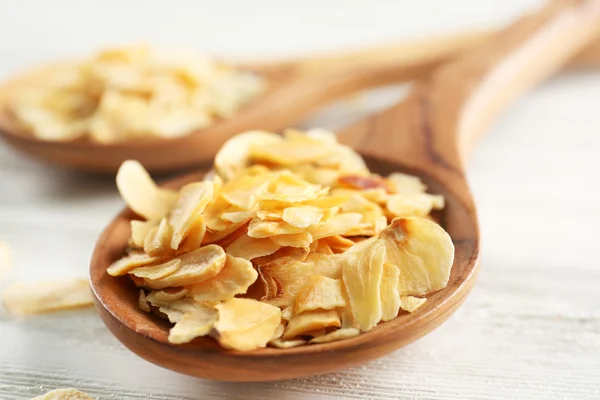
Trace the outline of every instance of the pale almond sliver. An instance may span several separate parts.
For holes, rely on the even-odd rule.
[[[282,219],[289,224],[295,227],[302,228],[306,228],[315,224],[319,222],[323,217],[323,212],[319,208],[312,206],[296,206],[286,208],[283,212]]]
[[[11,314],[16,315],[35,314],[68,309],[86,307],[93,305],[92,294],[87,279],[72,278],[70,279],[47,281],[42,281],[30,284],[16,283],[7,287],[2,294],[2,301],[7,311]]]
[[[330,327],[340,327],[341,323],[339,313],[333,310],[327,311],[312,311],[294,316],[289,322],[282,337],[285,340],[295,338],[299,336],[307,334],[315,330]]]
[[[214,245],[209,245],[178,257],[180,261],[179,268],[175,271],[161,278],[150,280],[146,279],[145,282],[147,286],[153,289],[158,289],[202,282],[211,278],[218,274],[225,264],[226,255],[221,247]]]
[[[240,257],[249,260],[256,258],[270,255],[276,252],[281,246],[268,238],[255,238],[244,234],[237,239],[230,245],[226,249],[227,253],[235,257]]]
[[[312,338],[309,343],[313,344],[324,343],[346,339],[356,336],[360,334],[360,330],[355,328],[342,328],[333,331],[325,335]]]
[[[273,242],[280,246],[297,247],[305,248],[310,246],[313,242],[312,235],[308,232],[301,232],[301,233],[282,235],[273,236],[269,238]]]
[[[142,278],[150,280],[155,280],[163,278],[170,275],[179,269],[181,265],[181,259],[175,258],[164,263],[150,266],[146,266],[138,267],[134,269],[129,271],[129,274]]]
[[[251,262],[245,259],[231,256],[228,253],[226,261],[224,266],[218,274],[209,280],[189,286],[187,286],[188,292],[188,296],[200,301],[222,301],[230,299],[237,295],[246,293],[248,289],[256,280],[258,275]]]
[[[151,264],[159,260],[159,257],[152,257],[146,254],[142,253],[134,253],[117,260],[112,263],[107,270],[107,273],[112,276],[116,276],[123,275],[127,273],[131,270],[139,267]]]
[[[425,298],[419,298],[411,296],[401,296],[400,299],[400,308],[411,313],[421,306],[425,303],[427,299]]]
[[[138,161],[128,160],[121,165],[118,171],[116,179],[118,189],[122,197],[126,203],[133,211],[149,220],[158,220],[165,216],[173,207],[176,203],[177,199],[177,194],[174,190],[160,188],[156,185],[148,173]]]

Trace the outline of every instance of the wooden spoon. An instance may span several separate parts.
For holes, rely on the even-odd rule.
[[[366,88],[426,76],[436,65],[461,51],[482,43],[491,36],[490,32],[461,34],[410,41],[334,55],[259,64],[239,65],[266,78],[270,89],[230,118],[218,121],[210,126],[186,136],[171,139],[151,138],[132,140],[110,144],[98,144],[86,139],[63,142],[56,142],[40,140],[21,129],[7,108],[11,95],[28,85],[35,84],[53,72],[60,64],[46,67],[12,79],[0,88],[0,134],[14,147],[43,160],[81,170],[107,172],[114,172],[125,159],[137,159],[149,170],[155,172],[169,171],[196,166],[209,162],[224,142],[233,135],[251,129],[280,130],[290,126],[325,104]]]
[[[90,277],[98,311],[111,332],[131,350],[146,359],[163,367],[198,377],[230,381],[271,381],[323,373],[358,365],[384,355],[410,343],[431,331],[447,319],[463,301],[473,284],[478,270],[479,250],[479,234],[475,205],[465,177],[463,160],[470,142],[508,103],[538,82],[555,72],[582,48],[600,35],[600,0],[552,3],[535,15],[522,19],[507,29],[487,46],[439,69],[429,79],[419,82],[405,101],[340,133],[340,140],[360,150],[374,171],[384,174],[400,170],[416,173],[424,179],[432,192],[443,194],[447,202],[441,222],[451,236],[456,248],[455,260],[449,284],[442,290],[431,295],[425,305],[412,314],[404,314],[354,338],[326,344],[303,346],[285,350],[270,348],[249,352],[223,350],[211,338],[199,338],[186,345],[170,345],[167,340],[170,324],[143,312],[137,306],[138,291],[126,277],[117,279],[107,275],[106,270],[110,263],[122,256],[130,234],[129,221],[136,216],[127,209],[117,216],[100,237],[92,259]],[[169,182],[166,186],[176,188],[187,182],[200,179],[200,173]]]

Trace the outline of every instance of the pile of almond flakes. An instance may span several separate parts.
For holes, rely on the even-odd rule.
[[[205,127],[217,120],[231,115],[266,89],[265,82],[257,76],[216,60],[190,52],[153,50],[146,46],[139,45],[100,51],[88,59],[66,63],[48,69],[43,76],[33,80],[11,98],[9,108],[13,116],[23,129],[40,139],[51,141],[67,141],[85,138],[95,142],[108,143],[151,137],[173,138],[183,136]]]
[[[337,143],[334,135],[324,130],[312,130],[304,133],[290,130],[283,136],[261,131],[251,131],[238,135],[227,142],[215,158],[215,172],[201,181],[187,184],[178,191],[157,187],[140,164],[134,161],[125,161],[117,174],[117,185],[125,201],[143,220],[131,220],[131,236],[127,255],[110,266],[107,273],[114,276],[128,275],[140,289],[139,308],[168,319],[173,324],[169,336],[170,343],[181,344],[206,335],[214,337],[224,348],[247,351],[267,346],[286,348],[311,343],[321,343],[353,337],[397,316],[400,309],[412,312],[426,301],[425,296],[447,286],[455,250],[449,235],[429,217],[430,211],[444,207],[443,197],[426,193],[426,186],[416,177],[395,172],[386,178],[371,173],[360,156],[348,147]]]

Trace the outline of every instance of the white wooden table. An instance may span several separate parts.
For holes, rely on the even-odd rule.
[[[134,356],[110,335],[92,309],[41,316],[22,320],[2,316],[0,320],[0,400],[27,399],[57,387],[74,386],[102,399],[331,399],[335,398],[404,399],[600,399],[600,263],[598,255],[600,232],[600,178],[600,71],[555,79],[522,100],[507,112],[481,143],[469,166],[470,179],[479,204],[483,241],[483,263],[478,283],[463,307],[441,328],[414,344],[363,367],[318,377],[274,383],[234,384],[198,380],[161,369]],[[281,55],[369,43],[506,21],[537,1],[411,1],[389,0],[280,2],[275,0],[235,1],[84,1],[0,0],[0,78],[32,63],[83,52],[110,43],[143,40],[186,45],[230,55]],[[86,276],[90,254],[99,231],[122,205],[111,180],[66,172],[25,159],[0,143],[0,239],[13,247],[15,261],[11,280],[34,280],[71,275]],[[325,111],[303,125],[337,127],[398,98],[399,89],[388,89],[357,103],[343,103]]]

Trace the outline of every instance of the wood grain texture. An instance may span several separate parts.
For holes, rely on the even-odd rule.
[[[0,318],[0,400],[24,400],[58,387],[75,386],[104,400],[321,399],[494,399],[597,399],[600,392],[600,318],[597,289],[600,278],[596,249],[600,216],[596,202],[600,189],[596,171],[600,170],[597,103],[600,90],[600,74],[593,72],[559,77],[527,96],[507,112],[480,143],[467,168],[468,177],[478,203],[482,234],[482,268],[478,281],[467,301],[443,326],[413,344],[365,366],[323,376],[273,383],[237,384],[202,381],[158,368],[129,353],[107,330],[93,311],[68,312],[22,320]],[[111,180],[72,174],[22,158],[0,143],[0,240],[8,241],[15,251],[15,267],[11,279],[24,280],[86,274],[90,251],[103,226],[122,206]],[[282,4],[258,0],[251,7],[270,6],[281,17],[272,21],[272,14],[256,15],[256,24],[270,29],[248,30],[247,37],[256,45],[250,50],[233,31],[218,38],[209,35],[230,13],[233,2],[212,2],[209,7],[215,17],[193,26],[201,13],[187,13],[181,17],[191,23],[173,26],[172,37],[184,38],[194,33],[197,46],[204,49],[214,45],[231,53],[309,51],[312,46],[347,46],[354,41],[378,41],[377,35],[391,38],[504,20],[533,5],[533,1],[458,2],[427,19],[430,7],[440,7],[440,3],[424,0],[405,9],[397,2],[373,0],[361,3],[328,26],[328,11],[335,12],[334,3]],[[112,39],[125,37],[132,23],[121,12],[145,7],[147,14],[135,25],[150,38],[164,39],[154,27],[163,21],[168,4],[108,1],[80,6],[64,1],[36,5],[38,12],[30,13],[31,2],[16,3],[2,12],[13,32],[24,28],[38,35],[23,36],[17,45],[10,35],[0,36],[2,62],[0,72],[5,76],[30,63],[98,46],[104,38],[102,15],[113,18]],[[305,122],[306,126],[338,127],[395,98],[394,90],[373,95],[358,103],[342,103]],[[290,44],[284,34],[268,42],[274,28],[284,30],[293,20],[292,13],[315,22],[307,37]],[[77,17],[69,22],[80,34],[73,36],[72,30],[57,30],[52,23],[62,20],[65,6]],[[59,48],[40,45],[39,34],[63,44]],[[370,25],[360,25],[366,13],[375,21]],[[244,11],[231,20],[243,25]],[[353,26],[351,32],[335,36],[346,26]],[[328,43],[318,41],[327,35]]]

